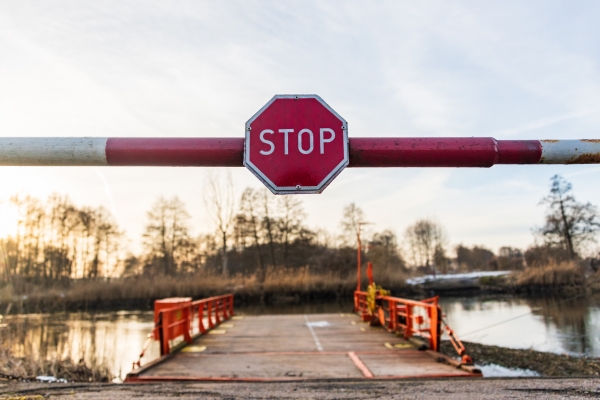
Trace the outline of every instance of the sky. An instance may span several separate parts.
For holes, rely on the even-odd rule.
[[[169,1],[104,1],[100,2],[7,0],[0,2],[0,136],[203,137],[244,137],[244,123],[276,93],[316,93],[349,122],[349,137],[490,136],[500,139],[567,139],[600,138],[600,24],[600,3],[592,1],[416,1]],[[451,244],[483,245],[496,251],[501,246],[527,247],[533,243],[532,228],[543,223],[544,209],[538,202],[548,193],[550,177],[559,173],[572,183],[576,199],[600,205],[600,166],[495,166],[489,169],[347,169],[320,195],[303,195],[309,227],[337,231],[344,206],[353,202],[363,209],[374,232],[389,229],[401,237],[407,226],[422,218],[434,218],[445,227]],[[204,168],[122,167],[0,167],[0,236],[14,232],[16,222],[6,200],[14,193],[25,193],[44,198],[52,192],[68,194],[77,205],[106,206],[127,233],[132,250],[139,250],[147,212],[159,196],[179,196],[188,206],[195,234],[215,229],[202,204]],[[261,187],[261,183],[245,168],[230,168],[238,194],[246,187]]]

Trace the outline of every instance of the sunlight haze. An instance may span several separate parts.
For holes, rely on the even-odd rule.
[[[349,137],[490,136],[500,139],[573,139],[598,138],[600,131],[600,49],[596,35],[600,2],[490,2],[238,1],[221,2],[175,1],[51,2],[4,1],[0,5],[0,136],[244,137],[244,123],[276,93],[316,93],[349,122]],[[309,226],[337,233],[344,205],[354,202],[363,209],[375,232],[390,228],[401,238],[405,228],[419,218],[434,218],[446,228],[451,244],[483,245],[495,251],[506,245],[524,249],[533,242],[532,228],[545,222],[539,201],[548,193],[551,175],[560,174],[573,184],[573,192],[578,201],[600,204],[600,169],[596,166],[497,166],[487,169],[348,168],[320,195],[303,195]],[[202,195],[205,170],[198,168],[130,167],[1,167],[0,172],[0,237],[16,231],[16,216],[7,204],[10,196],[19,193],[44,198],[53,193],[68,194],[77,205],[103,206],[111,211],[134,251],[139,250],[147,212],[159,196],[178,196],[186,203],[194,233],[214,232],[214,226],[204,210]],[[245,186],[261,187],[261,183],[245,168],[231,168],[238,198]]]

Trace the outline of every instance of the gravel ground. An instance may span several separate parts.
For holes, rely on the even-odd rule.
[[[157,384],[51,384],[0,382],[0,399],[109,399],[163,399],[167,398],[200,399],[370,399],[396,399],[400,398],[421,399],[516,399],[520,398],[535,399],[583,399],[600,397],[600,379],[592,378],[558,378],[482,379],[468,378],[470,379],[422,380],[401,380],[387,381],[383,380],[357,381],[311,381],[279,383],[179,383]]]

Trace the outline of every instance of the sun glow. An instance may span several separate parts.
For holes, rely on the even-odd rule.
[[[0,204],[0,238],[4,238],[10,235],[15,235],[17,231],[18,223],[18,213],[16,207],[12,206],[9,201],[5,201]]]

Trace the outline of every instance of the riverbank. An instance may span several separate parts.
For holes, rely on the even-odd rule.
[[[464,379],[433,379],[379,380],[375,379],[318,381],[231,383],[199,382],[178,382],[159,384],[51,384],[0,382],[0,399],[18,399],[22,400],[45,399],[137,399],[142,398],[150,400],[171,398],[219,400],[226,399],[262,399],[271,398],[294,399],[394,399],[400,398],[461,400],[466,399],[511,399],[525,397],[529,399],[559,399],[567,397],[580,398],[595,398],[600,396],[599,379],[555,378],[481,379],[468,378],[468,382]]]
[[[415,290],[435,293],[447,296],[463,296],[473,294],[513,294],[535,296],[535,295],[548,296],[571,295],[583,292],[592,293],[600,291],[600,272],[595,272],[575,262],[563,262],[528,268],[521,271],[478,271],[467,273],[438,275],[434,276],[430,275],[408,279],[407,283]]]
[[[72,280],[47,284],[22,281],[15,281],[0,288],[0,314],[12,314],[60,312],[85,312],[127,310],[151,310],[156,299],[171,297],[191,297],[195,299],[234,292],[236,304],[240,306],[259,305],[295,305],[319,302],[332,302],[352,299],[356,285],[355,276],[311,271],[307,268],[297,269],[286,269],[278,268],[270,271],[262,282],[256,275],[238,275],[226,277],[218,274],[174,276],[137,276],[100,280]],[[569,296],[600,291],[600,273],[584,276],[580,269],[572,263],[536,268],[511,274],[484,273],[478,278],[477,273],[448,275],[443,279],[416,278],[419,284],[407,284],[405,275],[389,270],[376,271],[375,277],[377,284],[391,291],[394,296],[418,299],[438,294],[444,297],[494,295],[503,294],[533,296]],[[365,280],[362,284],[365,289],[369,283]]]
[[[537,351],[529,349],[514,349],[496,346],[485,345],[471,342],[463,342],[467,350],[467,354],[471,356],[475,364],[480,365],[498,365],[510,369],[514,369],[534,371],[544,377],[579,377],[583,376],[596,377],[600,377],[600,359],[596,358],[580,357],[576,357],[563,354],[557,354]],[[440,351],[448,356],[456,358],[456,352],[449,341],[442,342]]]

